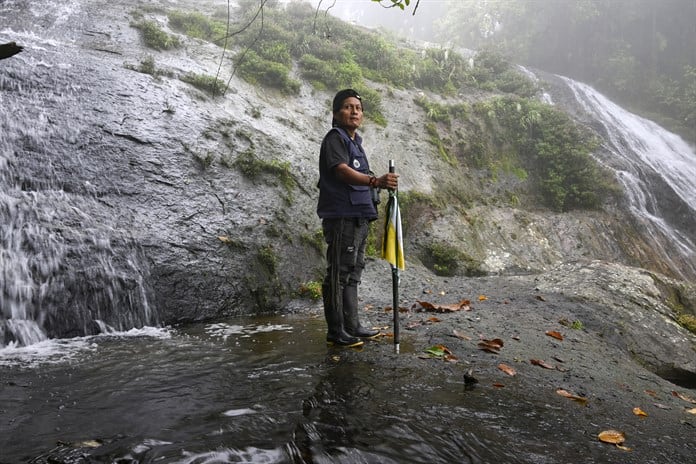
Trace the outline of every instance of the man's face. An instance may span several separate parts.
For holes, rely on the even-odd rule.
[[[340,109],[334,116],[339,126],[352,131],[356,130],[361,125],[363,117],[363,113],[361,101],[354,97],[349,97],[344,100]]]

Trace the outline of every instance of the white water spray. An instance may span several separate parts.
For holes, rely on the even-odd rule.
[[[587,113],[603,125],[605,132],[606,147],[611,157],[601,161],[617,172],[617,180],[623,185],[633,214],[655,235],[662,236],[682,255],[683,260],[675,261],[669,252],[665,252],[665,259],[678,269],[686,263],[696,270],[696,247],[688,232],[668,221],[658,198],[658,190],[650,180],[661,180],[683,204],[686,211],[681,215],[696,216],[696,153],[684,140],[653,122],[631,113],[615,104],[589,86],[567,78],[562,78],[574,94],[576,99]]]

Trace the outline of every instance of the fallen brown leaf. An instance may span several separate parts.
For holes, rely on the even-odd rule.
[[[493,383],[492,385],[497,388],[503,388],[505,385],[501,383],[495,382],[497,383]]]
[[[478,345],[480,350],[481,350],[495,354],[499,354],[499,352],[500,348],[496,346],[490,346],[483,342],[479,342]]]
[[[426,311],[439,312],[444,313],[446,312],[467,311],[471,310],[470,305],[470,300],[464,299],[457,303],[453,304],[436,305],[432,303],[424,301],[417,300],[417,304],[418,304]]]
[[[492,346],[496,346],[500,348],[501,348],[505,345],[504,344],[503,340],[499,338],[489,339],[485,339],[481,338],[481,341],[486,343]]]
[[[683,400],[693,404],[696,404],[696,399],[694,399],[688,396],[683,394],[676,391],[671,391],[672,395],[677,397]]]
[[[532,365],[536,365],[547,369],[555,369],[555,367],[551,365],[546,363],[545,361],[537,359],[531,359],[530,362]]]
[[[515,376],[517,373],[515,369],[503,363],[502,363],[498,365],[498,369],[499,369],[505,373],[510,376]]]
[[[491,353],[498,354],[500,350],[504,343],[501,339],[496,338],[491,340],[482,339],[478,344],[479,349],[486,351]]]
[[[610,430],[606,430],[599,433],[598,436],[599,440],[603,442],[608,443],[619,445],[625,442],[625,436],[624,432],[619,431],[611,429]]]
[[[545,334],[552,337],[562,341],[564,338],[562,334],[557,331],[547,331]]]
[[[634,407],[633,410],[633,414],[637,416],[643,417],[647,417],[649,415],[642,410],[642,409],[638,407]]]
[[[483,301],[487,300],[487,297],[486,296],[482,294],[483,295],[479,295],[478,299],[479,301]]]
[[[471,337],[468,336],[461,333],[455,329],[453,331],[453,336],[463,340],[471,340]]]
[[[566,398],[568,398],[579,403],[583,405],[587,405],[588,399],[585,397],[579,396],[569,392],[566,390],[562,389],[558,389],[557,388],[556,393]]]
[[[686,411],[687,413],[696,415],[696,408],[691,408],[693,409],[687,409]]]

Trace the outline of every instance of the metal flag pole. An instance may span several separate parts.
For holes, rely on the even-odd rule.
[[[399,246],[398,235],[394,241],[394,252],[395,262],[392,266],[392,287],[393,307],[394,343],[395,353],[399,354],[400,348],[399,319],[399,270],[398,266],[399,260]],[[390,205],[394,208],[398,208],[398,190],[390,191]],[[394,160],[389,160],[389,173],[395,173],[395,164]],[[390,218],[393,215],[390,208],[389,214]],[[398,227],[395,223],[394,227]]]

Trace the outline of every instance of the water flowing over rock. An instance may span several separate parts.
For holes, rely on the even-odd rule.
[[[584,110],[602,126],[605,143],[605,154],[600,159],[614,170],[626,193],[629,209],[647,230],[647,235],[656,237],[654,241],[655,246],[662,248],[662,260],[671,262],[673,268],[684,278],[694,278],[696,274],[696,204],[696,154],[685,141],[650,121],[630,113],[610,101],[589,86],[564,78]]]

